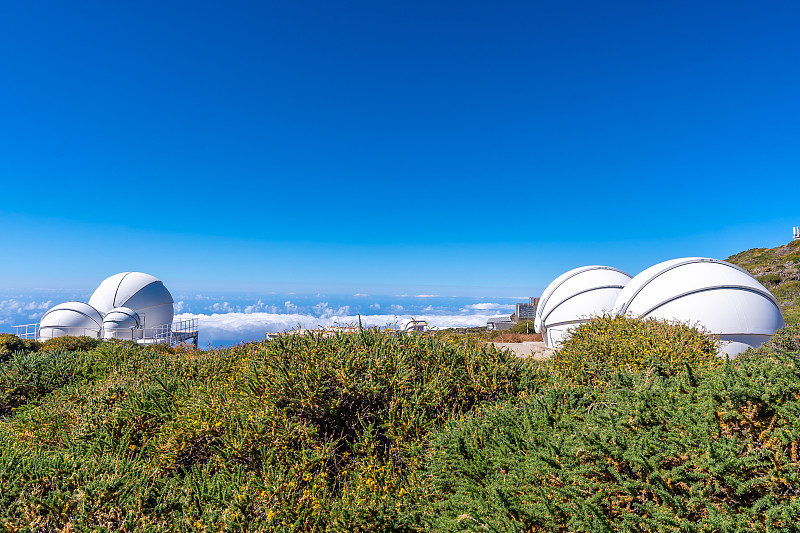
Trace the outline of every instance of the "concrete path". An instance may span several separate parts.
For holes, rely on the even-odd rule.
[[[544,342],[540,342],[526,341],[528,342],[510,343],[506,343],[494,342],[493,345],[499,349],[507,349],[511,351],[516,355],[520,357],[532,357],[535,359],[548,359],[552,356],[553,350],[545,346]]]

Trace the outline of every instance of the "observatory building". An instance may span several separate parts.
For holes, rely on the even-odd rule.
[[[109,277],[102,282],[89,299],[89,304],[105,315],[118,308],[126,308],[135,312],[138,316],[135,321],[145,328],[152,328],[172,323],[174,315],[174,301],[170,293],[160,280],[151,275],[139,272],[124,272]]]
[[[197,319],[174,321],[174,301],[170,293],[159,279],[141,272],[123,272],[106,278],[94,292],[87,303],[79,302],[68,302],[56,305],[46,312],[39,323],[15,326],[19,337],[45,340],[65,335],[82,336],[97,338],[133,340],[141,344],[192,342],[196,347],[198,340]]]
[[[123,339],[134,340],[142,338],[143,333],[141,317],[136,311],[127,307],[115,307],[105,314],[103,321],[103,336],[107,339]]]
[[[611,267],[595,265],[580,267],[566,272],[551,282],[544,291],[539,301],[534,322],[534,332],[542,334],[545,344],[549,347],[558,347],[566,337],[569,330],[589,321],[591,317],[611,311],[618,295],[632,278],[629,274]]]
[[[90,305],[83,302],[72,301],[58,304],[47,311],[43,316],[38,326],[39,340],[46,340],[56,337],[67,335],[95,337],[99,337],[103,324],[103,315]]]
[[[732,358],[750,347],[760,346],[785,325],[780,305],[771,293],[746,271],[739,267],[723,261],[709,258],[692,257],[669,260],[650,267],[634,277],[617,296],[613,312],[643,318],[656,318],[681,322],[704,329],[708,333],[719,337],[721,344],[721,352]]]

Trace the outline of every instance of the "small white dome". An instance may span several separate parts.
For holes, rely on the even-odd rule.
[[[142,327],[151,328],[167,324],[171,324],[174,316],[173,298],[161,281],[151,275],[139,272],[124,272],[112,276],[104,280],[91,296],[89,304],[95,307],[104,314],[110,312],[113,308],[126,307],[132,309],[139,315]]]
[[[103,337],[107,339],[123,339],[134,340],[142,337],[142,332],[140,318],[137,312],[132,309],[125,307],[119,307],[110,310],[105,316],[103,320]]]
[[[669,260],[650,267],[634,277],[620,293],[614,305],[614,312],[644,318],[650,317],[676,321],[699,327],[719,337],[722,342],[722,352],[732,357],[750,347],[756,347],[762,344],[779,329],[785,325],[780,305],[771,293],[746,271],[739,267],[723,261],[709,258],[691,257]]]
[[[564,273],[549,284],[540,297],[534,322],[535,332],[542,334],[545,344],[550,347],[558,347],[567,335],[570,329],[588,321],[592,317],[611,311],[618,294],[631,279],[630,275],[620,270],[608,266],[592,265],[577,268]]]
[[[40,321],[39,330],[39,339],[44,340],[67,335],[78,336],[99,337],[103,321],[103,315],[96,309],[87,303],[71,301],[59,304],[51,308],[45,313]]]

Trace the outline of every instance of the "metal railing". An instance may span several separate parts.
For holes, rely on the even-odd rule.
[[[15,328],[15,335],[20,338],[25,339],[30,339],[35,340],[39,338],[39,323],[32,324],[28,324],[12,326]]]
[[[54,336],[66,335],[125,340],[130,340],[144,344],[168,344],[172,345],[189,341],[197,347],[198,343],[198,319],[181,320],[168,324],[151,328],[111,328],[105,329],[74,327],[47,327],[43,338],[39,323],[19,325],[14,326],[16,336],[23,339],[46,340]],[[57,335],[50,335],[51,331]]]

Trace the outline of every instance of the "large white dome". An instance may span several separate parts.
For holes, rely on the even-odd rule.
[[[78,336],[98,337],[102,328],[103,318],[102,314],[92,306],[83,302],[72,301],[59,304],[51,308],[45,313],[40,321],[39,330],[39,339],[44,340],[67,335]]]
[[[107,339],[121,339],[134,340],[142,337],[141,321],[137,312],[132,309],[125,307],[119,307],[110,310],[103,318],[103,337]]]
[[[112,276],[104,280],[91,296],[89,303],[104,314],[117,307],[126,307],[135,311],[141,319],[142,327],[151,328],[172,323],[174,315],[173,298],[161,281],[151,275],[139,272],[124,272]]]
[[[756,347],[762,344],[779,329],[785,326],[780,305],[771,293],[747,272],[739,267],[723,261],[709,258],[691,257],[669,260],[650,267],[634,277],[620,293],[614,305],[614,312],[644,318],[650,317],[677,321],[705,329],[709,333],[718,335],[722,343],[722,352],[733,357],[749,347]]]
[[[620,270],[606,266],[595,265],[576,268],[565,273],[553,280],[547,287],[540,298],[534,323],[535,332],[542,334],[545,344],[550,347],[558,347],[567,335],[570,329],[588,321],[591,317],[610,312],[618,295],[626,284],[632,279],[630,275]]]

